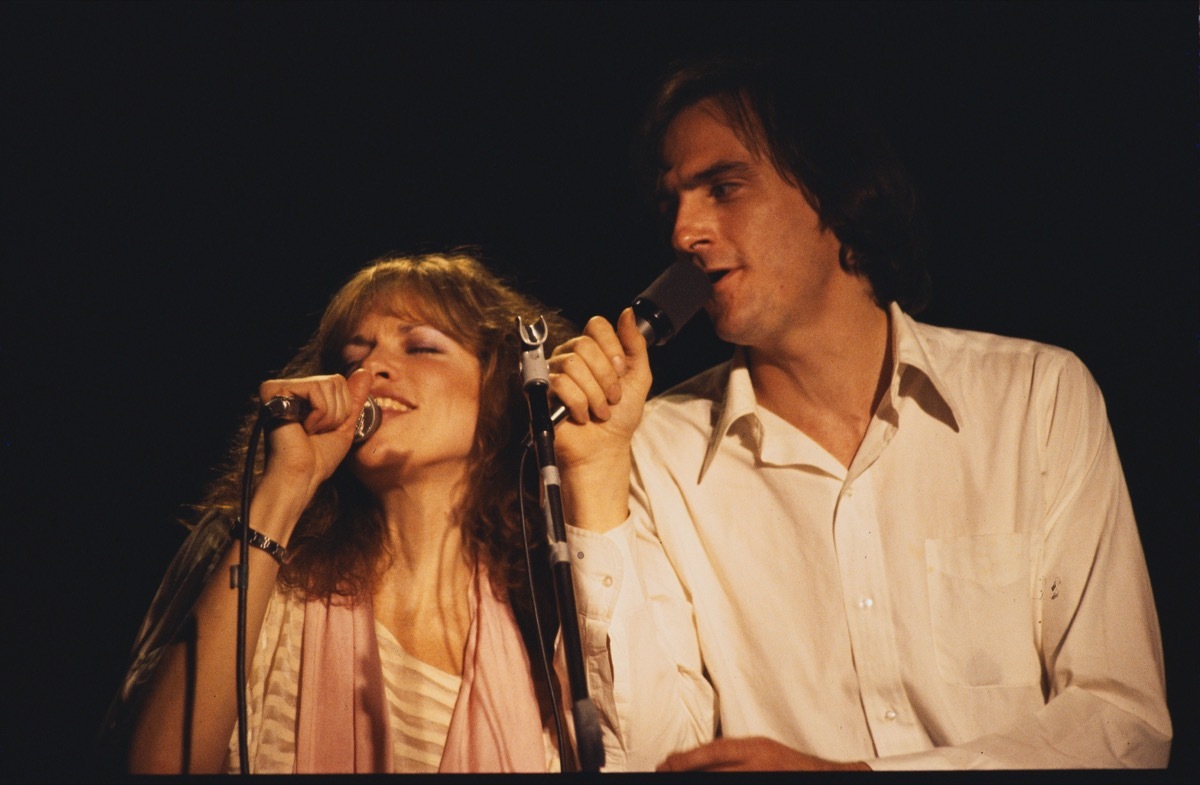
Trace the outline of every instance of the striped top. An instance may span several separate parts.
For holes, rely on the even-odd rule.
[[[376,632],[379,643],[393,752],[393,771],[399,773],[436,773],[440,764],[452,714],[463,678],[442,671],[410,655],[383,624],[376,621]]]
[[[252,773],[292,773],[295,767],[297,714],[304,607],[303,601],[278,587],[269,602],[248,681],[248,745]],[[376,622],[376,634],[379,642],[393,753],[393,771],[397,773],[429,773],[438,771],[452,713],[461,685],[461,677],[443,672],[407,653],[388,629]],[[226,770],[233,774],[239,770],[236,726],[230,743]]]

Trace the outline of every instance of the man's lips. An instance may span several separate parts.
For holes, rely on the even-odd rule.
[[[719,270],[706,271],[715,293],[717,285],[733,270],[731,269],[721,269]]]

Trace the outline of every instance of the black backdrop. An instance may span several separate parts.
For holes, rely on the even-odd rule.
[[[1089,365],[1105,392],[1146,548],[1162,621],[1176,739],[1172,773],[1196,770],[1197,727],[1194,631],[1197,563],[1196,12],[1195,3],[359,3],[6,3],[0,7],[0,78],[3,82],[3,296],[0,339],[6,655],[1,766],[6,779],[88,777],[87,743],[119,678],[137,623],[182,532],[171,523],[181,505],[197,499],[259,380],[279,368],[310,332],[327,297],[354,269],[381,253],[477,244],[495,267],[581,323],[594,312],[612,316],[655,274],[664,257],[636,204],[626,158],[634,121],[650,79],[670,56],[741,40],[786,41],[856,79],[877,106],[926,195],[936,298],[923,317],[931,322],[1033,338],[1072,348]],[[675,382],[726,355],[700,318],[654,357],[659,385]]]

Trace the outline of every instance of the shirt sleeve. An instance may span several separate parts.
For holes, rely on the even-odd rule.
[[[716,705],[713,688],[704,676],[692,608],[662,548],[636,490],[630,502],[632,515],[620,526],[603,535],[567,526],[589,692],[600,716],[606,760],[605,771],[653,770],[668,754],[712,740],[715,730]]]
[[[1172,728],[1166,705],[1164,667],[1159,626],[1152,591],[1130,499],[1100,391],[1086,368],[1071,354],[1047,358],[1035,372],[1031,401],[1037,421],[1040,481],[1044,490],[1044,516],[1034,540],[1034,566],[1037,583],[1031,599],[1043,671],[1044,706],[1025,720],[964,744],[867,762],[874,769],[1055,768],[1165,768],[1169,757]]]

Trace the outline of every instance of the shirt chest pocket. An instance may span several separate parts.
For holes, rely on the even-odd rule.
[[[979,687],[1027,685],[1040,682],[1040,662],[1035,645],[1034,626],[1035,620],[1030,593],[1029,537],[1024,534],[994,534],[925,541],[927,581],[937,666],[943,678],[954,685]]]

